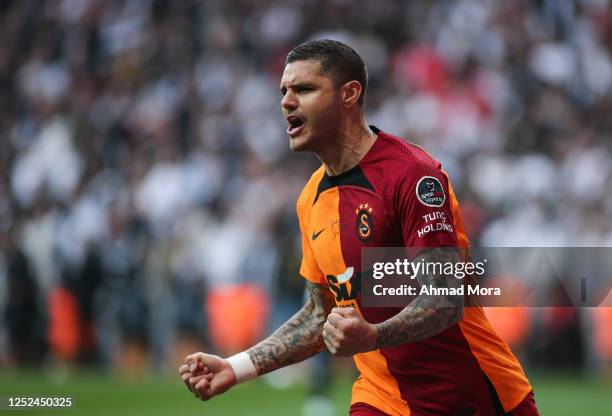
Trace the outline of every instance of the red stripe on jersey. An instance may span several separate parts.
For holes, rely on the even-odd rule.
[[[402,398],[408,402],[412,415],[429,414],[471,414],[496,415],[495,406],[484,375],[458,325],[454,325],[441,333],[428,339],[398,346],[381,349],[382,354],[387,358],[389,371],[398,382]]]

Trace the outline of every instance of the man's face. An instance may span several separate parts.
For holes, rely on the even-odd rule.
[[[338,130],[339,124],[340,103],[338,93],[331,78],[321,72],[320,64],[313,60],[303,60],[287,64],[282,77],[280,86],[283,97],[281,101],[282,112],[288,122],[287,134],[290,138],[290,148],[294,151],[320,151],[322,147],[332,139]]]

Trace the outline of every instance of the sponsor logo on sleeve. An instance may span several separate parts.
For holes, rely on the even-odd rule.
[[[417,231],[418,238],[421,238],[425,235],[431,232],[444,231],[452,233],[454,230],[452,224],[447,219],[447,215],[442,211],[434,211],[422,216],[424,226]]]
[[[430,176],[423,176],[418,182],[416,188],[416,195],[420,202],[425,205],[431,207],[441,207],[444,203],[446,198],[443,187],[439,180],[437,178]]]

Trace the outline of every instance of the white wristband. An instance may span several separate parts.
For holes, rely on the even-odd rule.
[[[231,366],[235,373],[236,379],[237,380],[236,384],[239,384],[257,377],[257,371],[249,355],[245,352],[241,352],[231,357],[227,358],[227,360]]]

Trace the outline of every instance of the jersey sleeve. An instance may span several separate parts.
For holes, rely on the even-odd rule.
[[[457,238],[452,211],[447,177],[438,167],[421,164],[403,175],[399,180],[396,197],[396,210],[402,229],[403,242],[405,247],[457,247]]]
[[[297,200],[296,209],[301,233],[302,251],[302,259],[300,269],[300,275],[307,280],[317,284],[325,284],[325,277],[319,268],[315,260],[313,252],[311,248],[309,238],[308,240],[307,227],[308,215],[303,195]]]

